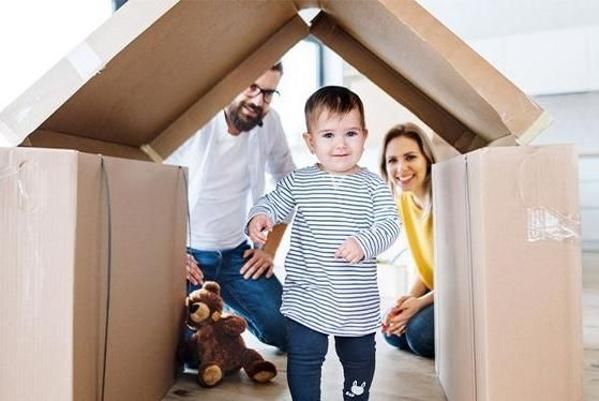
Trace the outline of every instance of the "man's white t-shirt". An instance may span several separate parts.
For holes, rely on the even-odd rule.
[[[181,165],[189,168],[189,199],[191,236],[189,247],[200,250],[220,250],[233,248],[245,241],[244,226],[249,208],[264,192],[265,175],[268,171],[276,181],[294,169],[286,138],[278,116],[273,109],[264,118],[262,127],[257,127],[248,132],[243,132],[236,136],[229,134],[224,112],[220,112],[208,123],[171,155],[165,162],[169,164]]]

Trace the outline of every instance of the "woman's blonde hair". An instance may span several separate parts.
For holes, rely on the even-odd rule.
[[[389,185],[395,194],[395,189],[391,180],[389,179],[386,166],[386,151],[389,144],[392,140],[401,137],[406,137],[415,141],[418,145],[421,152],[424,156],[427,162],[427,167],[425,183],[428,195],[430,196],[432,192],[431,183],[431,174],[432,166],[436,161],[436,159],[432,145],[428,137],[419,126],[411,122],[407,122],[392,127],[386,134],[383,141],[382,153],[380,159],[380,172],[382,176]]]

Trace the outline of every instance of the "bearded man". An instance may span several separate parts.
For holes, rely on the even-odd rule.
[[[270,234],[277,243],[267,245],[262,249],[251,248],[244,231],[248,209],[264,193],[266,173],[278,180],[292,171],[295,167],[278,114],[270,108],[271,101],[278,93],[277,88],[283,72],[280,62],[273,66],[236,97],[223,111],[219,113],[167,159],[166,163],[189,167],[189,181],[190,238],[186,268],[190,291],[196,290],[204,279],[218,282],[221,287],[221,294],[227,306],[247,320],[249,330],[262,342],[276,347],[283,351],[286,349],[286,323],[279,310],[281,304],[282,288],[280,281],[273,274],[273,258],[280,236]]]

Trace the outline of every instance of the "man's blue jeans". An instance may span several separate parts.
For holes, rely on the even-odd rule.
[[[286,319],[289,337],[288,350],[287,379],[293,401],[320,401],[321,393],[321,373],[322,367],[328,347],[328,336],[313,330],[290,319]],[[374,334],[357,337],[335,337],[335,346],[337,354],[343,367],[344,374],[343,401],[366,401],[369,397],[369,391],[374,374],[375,366],[375,341]]]
[[[422,309],[409,320],[405,331],[401,336],[393,335],[389,336],[385,335],[384,338],[390,344],[402,350],[411,352],[417,355],[429,358],[435,358],[434,327],[434,304],[431,304]]]
[[[204,275],[204,280],[218,282],[221,287],[221,294],[227,306],[246,319],[250,331],[262,342],[277,347],[282,351],[286,351],[287,345],[287,336],[285,320],[280,311],[282,296],[282,286],[280,282],[274,275],[270,278],[263,276],[255,280],[251,279],[244,279],[239,271],[245,262],[243,255],[245,251],[251,248],[246,242],[233,249],[214,251],[205,251],[188,248],[188,252],[196,259]],[[191,286],[190,291],[200,288],[200,286]]]

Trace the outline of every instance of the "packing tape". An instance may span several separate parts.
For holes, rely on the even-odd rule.
[[[21,138],[5,123],[0,119],[0,147],[12,147],[16,146],[21,142]]]
[[[550,114],[544,111],[533,123],[526,131],[519,135],[517,139],[518,143],[523,144],[528,144],[532,142],[537,136],[551,124],[553,120]]]
[[[67,57],[67,59],[80,76],[86,81],[98,72],[103,66],[102,60],[87,42],[83,42],[72,51]]]
[[[154,150],[150,144],[144,144],[140,146],[140,148],[153,162],[162,163],[164,160],[160,154],[155,150]]]
[[[506,146],[518,146],[519,144],[516,137],[512,135],[508,135],[501,137],[492,141],[488,144],[489,147]]]
[[[561,176],[548,176],[543,167],[550,158],[545,147],[537,147],[531,146],[527,148],[527,153],[518,166],[517,182],[520,200],[526,208],[527,214],[527,238],[528,242],[547,241],[579,240],[581,236],[581,223],[579,214],[573,214],[566,210],[560,210],[559,204],[552,202],[552,192],[564,185],[566,178]],[[557,160],[563,163],[565,160]]]

